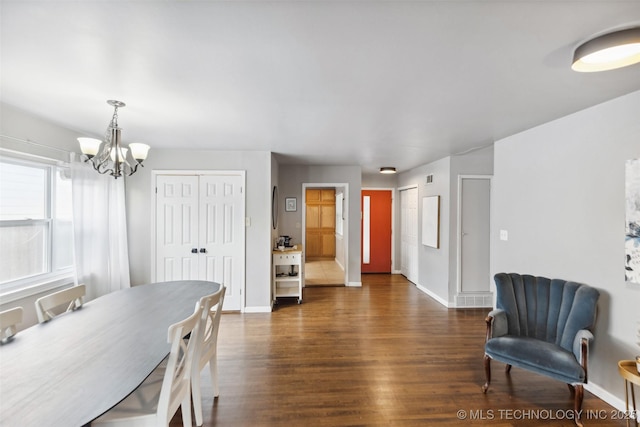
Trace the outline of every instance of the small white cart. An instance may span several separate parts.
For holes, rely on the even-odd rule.
[[[302,245],[298,244],[291,248],[286,248],[283,250],[273,250],[273,267],[272,280],[274,304],[277,304],[277,298],[282,297],[296,297],[298,300],[298,304],[302,304],[303,290],[303,252]]]

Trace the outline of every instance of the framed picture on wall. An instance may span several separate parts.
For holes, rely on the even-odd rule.
[[[625,251],[625,279],[627,282],[640,284],[640,159],[627,160],[625,173],[626,183],[625,187],[626,199],[626,218]]]
[[[423,245],[435,248],[439,248],[439,196],[432,196],[428,197],[424,197],[422,201],[422,243]]]
[[[285,211],[290,212],[296,211],[297,209],[297,199],[294,197],[287,197],[285,200]]]

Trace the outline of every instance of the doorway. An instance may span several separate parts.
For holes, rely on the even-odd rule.
[[[302,190],[302,225],[304,248],[304,286],[344,286],[347,282],[347,262],[346,258],[348,242],[348,222],[346,212],[348,184],[322,184],[304,183]]]
[[[361,194],[362,217],[361,226],[361,273],[392,273],[392,190],[384,190],[362,189]]]
[[[493,303],[493,297],[490,291],[491,278],[490,273],[490,208],[491,176],[479,175],[460,175],[458,179],[458,231],[457,288],[456,307],[491,307]]]
[[[401,274],[405,276],[408,280],[416,284],[418,283],[418,187],[406,187],[400,189],[400,219],[401,257],[400,266]]]
[[[305,192],[305,243],[306,257],[308,261],[321,260],[330,260],[335,259],[336,251],[336,218],[335,214],[336,210],[336,192],[334,188],[307,188]]]

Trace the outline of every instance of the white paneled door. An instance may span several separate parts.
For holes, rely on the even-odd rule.
[[[408,188],[400,190],[401,218],[401,273],[411,282],[418,284],[418,188]]]
[[[489,177],[461,177],[459,181],[460,201],[460,262],[459,266],[460,272],[460,293],[489,293],[491,280],[490,271],[490,201],[491,181]]]
[[[241,310],[244,284],[245,249],[244,208],[244,174],[221,173],[217,174],[183,175],[156,175],[156,281],[187,280],[206,280],[218,282],[227,287],[223,310]]]

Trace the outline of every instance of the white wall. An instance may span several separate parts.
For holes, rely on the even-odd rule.
[[[282,212],[280,234],[293,236],[293,242],[301,242],[302,231],[301,227],[302,221],[302,183],[320,184],[324,183],[339,184],[348,184],[348,200],[345,199],[345,205],[348,222],[346,230],[348,241],[347,257],[348,281],[352,284],[361,284],[361,268],[360,245],[361,232],[360,228],[361,210],[360,204],[361,188],[361,168],[357,166],[317,166],[295,165],[279,165],[279,186],[280,199],[284,205],[284,197],[297,197],[298,208],[296,212]]]
[[[637,325],[640,318],[640,285],[624,283],[625,189],[625,160],[640,157],[640,90],[502,140],[495,143],[495,169],[493,187],[491,257],[492,274],[500,272],[517,272],[588,283],[600,290],[599,310],[589,367],[589,379],[603,399],[608,394],[623,399],[622,381],[618,373],[617,362],[622,359],[632,359],[640,350],[634,343]],[[508,241],[499,241],[500,229],[508,231]]]
[[[0,136],[0,147],[11,149],[63,161],[69,161],[68,152],[80,152],[78,143],[76,138],[80,136],[88,136],[32,115],[9,105],[0,102]],[[58,149],[54,150],[17,141],[13,138],[30,141]]]
[[[449,252],[450,202],[450,174],[451,156],[419,167],[398,175],[398,184],[400,188],[412,185],[418,185],[418,272],[418,286],[425,289],[442,303],[447,303],[449,299]],[[428,247],[421,244],[422,228],[422,199],[428,196],[440,196],[439,248]],[[427,174],[433,174],[433,181],[430,185],[425,183]],[[400,206],[396,206],[397,212],[396,218],[401,218],[400,211]],[[401,259],[399,253],[395,259]],[[397,244],[398,252],[401,245]]]
[[[272,160],[270,152],[256,151],[235,152],[227,151],[199,151],[156,149],[152,148],[144,167],[127,180],[127,212],[130,268],[132,286],[151,282],[152,231],[151,224],[153,209],[151,174],[152,170],[246,170],[246,216],[250,218],[251,225],[246,228],[246,262],[245,271],[246,283],[245,306],[254,309],[263,309],[270,307],[271,299],[271,200]]]
[[[383,174],[378,173],[374,174],[362,174],[362,188],[397,188],[398,174]]]

